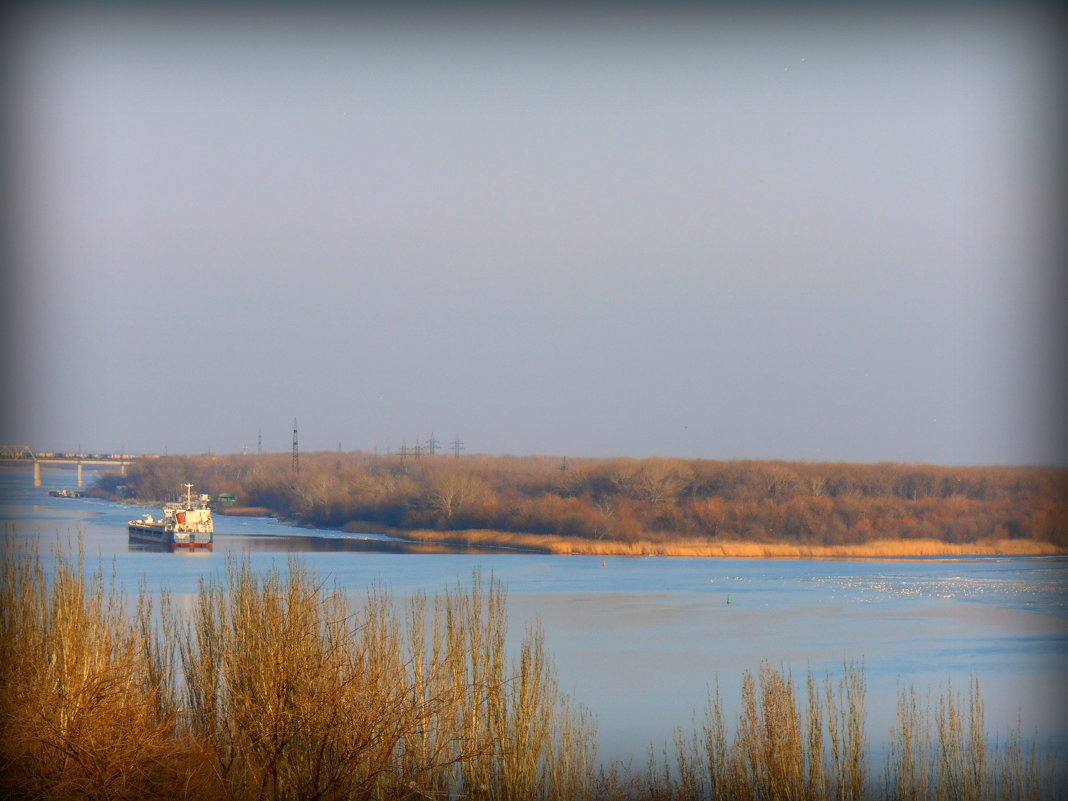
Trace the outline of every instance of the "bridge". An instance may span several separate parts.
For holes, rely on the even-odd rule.
[[[41,465],[77,465],[77,488],[83,488],[83,466],[111,466],[118,465],[122,474],[125,475],[126,464],[140,458],[129,454],[75,453],[35,452],[27,445],[0,445],[0,463],[8,465],[32,464],[34,471],[34,487],[41,487]]]

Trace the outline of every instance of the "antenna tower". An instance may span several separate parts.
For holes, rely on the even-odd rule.
[[[299,458],[298,439],[297,418],[295,417],[294,419],[292,443],[292,456],[291,467],[294,472],[299,472]]]

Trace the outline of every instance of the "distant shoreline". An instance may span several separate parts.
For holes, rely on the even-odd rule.
[[[787,543],[759,543],[739,541],[716,542],[681,540],[674,542],[637,541],[632,543],[606,540],[588,540],[583,538],[486,530],[437,531],[424,529],[399,530],[353,522],[341,528],[348,533],[379,533],[420,542],[467,547],[494,547],[503,549],[531,551],[554,555],[709,557],[734,558],[859,559],[954,556],[1028,556],[1061,555],[1068,552],[1049,543],[1026,539],[1000,539],[958,544],[929,539],[888,539],[848,545],[795,545]]]
[[[519,550],[555,555],[635,556],[805,559],[882,559],[928,557],[992,556],[1051,556],[1068,554],[1068,550],[1034,539],[987,539],[972,543],[950,543],[932,539],[883,539],[857,544],[833,545],[796,545],[782,542],[702,541],[684,539],[673,542],[592,540],[576,537],[479,529],[448,531],[421,529],[398,529],[363,521],[350,521],[339,530],[349,533],[374,533],[427,544]],[[274,516],[274,512],[266,507],[230,507],[219,511],[226,516]]]
[[[180,476],[203,492],[239,501],[219,514],[272,515],[305,529],[377,533],[437,547],[518,549],[549,554],[804,558],[873,558],[1068,553],[1068,506],[1063,502],[1068,470],[1048,467],[954,467],[895,464],[833,464],[751,460],[609,459],[558,460],[546,457],[465,457],[461,459],[410,459],[359,453],[308,453],[298,473],[285,456],[163,457],[135,465],[123,476],[113,472],[98,477],[94,492],[151,497],[167,496]]]

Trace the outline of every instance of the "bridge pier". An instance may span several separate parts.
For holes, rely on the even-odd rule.
[[[39,489],[42,485],[41,474],[41,468],[39,460],[34,459],[33,465],[34,469],[34,487]]]
[[[83,466],[80,460],[77,465],[77,488],[82,489],[84,485],[83,478]]]

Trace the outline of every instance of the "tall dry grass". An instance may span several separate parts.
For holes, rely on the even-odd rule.
[[[131,613],[125,595],[98,571],[87,578],[83,559],[57,555],[50,580],[36,556],[5,554],[0,582],[0,699],[0,795],[19,798],[349,799],[415,799],[420,798],[521,799],[589,798],[593,788],[594,736],[589,716],[561,695],[539,631],[529,630],[516,660],[505,654],[506,604],[499,582],[480,578],[433,598],[418,596],[403,611],[382,589],[373,589],[355,606],[339,587],[327,587],[296,561],[284,577],[276,570],[257,577],[247,561],[231,562],[224,580],[203,580],[190,616],[179,616],[165,594],[155,605],[142,587]]]
[[[479,576],[437,596],[418,595],[402,603],[373,586],[359,604],[294,561],[287,571],[256,575],[247,561],[231,561],[224,576],[204,580],[188,612],[179,611],[166,592],[153,599],[144,588],[130,600],[101,569],[87,575],[84,557],[56,555],[47,574],[36,554],[2,552],[0,563],[0,797],[39,799],[310,799],[643,800],[790,801],[888,799],[895,801],[1020,801],[1061,797],[1064,778],[1017,727],[1001,740],[989,733],[977,682],[964,694],[948,689],[933,699],[902,686],[885,767],[878,772],[867,744],[864,667],[848,662],[838,675],[796,682],[788,670],[764,666],[743,676],[739,714],[729,721],[717,688],[701,716],[641,772],[619,765],[598,769],[593,721],[585,710],[562,695],[539,629],[531,627],[514,657],[506,653],[506,599],[499,582]]]
[[[810,673],[800,690],[788,670],[776,670],[765,662],[755,675],[749,670],[743,675],[740,710],[731,735],[718,688],[710,694],[703,717],[689,734],[677,729],[672,748],[659,762],[652,759],[637,797],[672,801],[781,799],[785,801],[808,801],[818,799],[848,800],[869,798],[868,755],[864,725],[865,680],[862,668],[854,663],[846,664],[837,682],[828,675],[821,683]]]
[[[821,682],[811,672],[800,686],[787,670],[763,664],[757,673],[747,672],[742,681],[740,711],[732,727],[726,717],[718,688],[711,692],[702,717],[689,732],[677,729],[672,745],[658,759],[652,756],[643,776],[627,776],[618,769],[602,772],[599,798],[668,801],[894,801],[1035,801],[1064,797],[1064,772],[1058,772],[1052,750],[1041,760],[1034,742],[1025,739],[1018,724],[1002,741],[986,727],[978,682],[972,684],[966,697],[949,688],[935,699],[921,697],[913,687],[899,687],[897,715],[885,768],[876,774],[867,741],[865,719],[866,682],[862,664],[845,663],[839,676],[826,675]]]
[[[0,716],[3,725],[0,752],[0,789],[8,798],[172,798],[176,787],[185,787],[192,798],[200,791],[199,776],[187,772],[182,763],[196,758],[194,744],[180,735],[174,684],[162,635],[145,633],[154,630],[148,601],[141,603],[131,619],[121,592],[99,571],[86,578],[82,553],[71,559],[58,558],[50,582],[37,558],[4,554],[0,570]]]
[[[991,539],[970,543],[949,543],[934,539],[882,539],[847,545],[801,545],[782,542],[710,541],[706,539],[677,539],[660,542],[641,540],[626,542],[607,540],[594,540],[578,537],[477,529],[452,531],[418,529],[396,534],[422,542],[450,543],[465,546],[513,548],[560,555],[718,557],[734,558],[885,559],[900,557],[926,556],[1011,555],[1053,555],[1064,551],[1052,543],[1021,539]]]
[[[886,797],[895,801],[1016,801],[1064,798],[1064,766],[1058,766],[1051,750],[1041,758],[1035,741],[1024,738],[1019,722],[1001,741],[991,735],[985,723],[985,711],[978,681],[972,680],[966,694],[956,691],[950,686],[936,699],[922,698],[914,687],[899,688],[896,723],[884,778]]]

